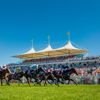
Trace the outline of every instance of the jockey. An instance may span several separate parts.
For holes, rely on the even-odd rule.
[[[30,69],[31,71],[30,67],[26,66],[24,70],[24,72],[27,72],[25,73],[30,74]]]
[[[16,71],[17,73],[21,71],[21,69],[20,68],[16,68]]]
[[[31,68],[29,67],[28,66],[27,73],[30,74],[30,72]]]
[[[3,70],[5,70],[7,68],[4,64],[1,68]]]
[[[52,73],[53,69],[49,68],[48,68],[47,72],[50,73]]]
[[[0,71],[2,71],[2,67],[0,65]]]
[[[37,65],[36,71],[37,69],[39,72],[39,74],[44,74],[45,71],[41,65]]]
[[[22,67],[22,71],[24,72],[28,71],[28,67],[26,66],[24,67]]]
[[[36,69],[39,69],[40,66],[38,65],[36,65]]]
[[[69,69],[69,67],[68,66],[64,66],[62,70],[62,71],[65,75],[66,71],[68,71]]]

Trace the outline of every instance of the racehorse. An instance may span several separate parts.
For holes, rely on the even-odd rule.
[[[51,70],[51,72],[47,72],[43,70],[43,71],[39,76],[39,78],[40,82],[44,81],[44,83],[45,81],[44,86],[47,85],[47,81],[50,85],[51,83],[50,84],[49,80],[53,82],[54,84],[55,82],[55,85],[59,86],[58,82],[56,78],[53,74]]]
[[[47,80],[52,80],[50,81],[55,82],[56,81],[57,82],[54,76],[52,73],[46,73],[44,69],[42,67],[38,67],[38,68],[34,70],[30,70],[30,72],[28,71],[25,72],[25,76],[28,80],[29,78],[31,82],[32,78],[33,79],[36,81],[34,82],[40,85],[41,85],[42,81],[45,81],[44,86],[48,83],[46,82],[51,83]],[[56,83],[55,83],[55,84],[59,85]],[[34,83],[34,85],[35,85],[35,84]]]
[[[30,83],[33,78],[37,84],[40,84],[38,76],[41,71],[43,71],[43,69],[41,68],[39,68],[35,70],[29,70],[17,72],[10,74],[6,77],[8,77],[8,82],[9,84],[11,80],[17,80],[21,83],[23,83],[21,79],[23,77],[25,77],[27,81],[27,82],[29,85],[30,87]]]
[[[22,83],[21,79],[24,75],[23,72],[14,72],[16,73],[12,73],[8,75],[8,82],[10,82],[12,80],[17,80],[21,82]]]
[[[53,75],[57,78],[57,81],[62,83],[63,84],[64,84],[64,80],[68,80],[68,85],[70,82],[70,81],[74,82],[77,86],[77,84],[74,80],[69,77],[73,74],[79,75],[78,74],[75,69],[76,68],[70,68],[72,69],[65,70],[61,72],[60,70],[60,74],[55,71],[53,71]]]
[[[36,80],[34,82],[40,85],[41,85],[40,78],[41,73],[45,71],[40,67],[36,68],[38,69],[33,70],[29,70],[25,71],[24,77],[25,76],[27,80],[28,78],[29,85],[30,83],[32,80],[32,79]],[[34,85],[35,85],[35,84],[34,83]]]
[[[49,81],[50,79],[54,84],[55,82],[55,85],[59,86],[59,84],[56,77],[54,76],[52,72],[47,72],[49,73],[45,73],[45,84],[43,85],[46,85],[48,81],[48,83],[51,84]]]
[[[30,83],[29,80],[26,76],[26,74],[22,71],[18,72],[16,72],[8,75],[7,78],[8,76],[8,82],[9,84],[11,80],[17,80],[21,83],[23,84],[22,80],[20,79],[23,77],[25,77],[27,81],[27,82],[29,85],[30,87]]]
[[[3,69],[1,69],[0,72],[0,74],[1,86],[3,85],[3,79],[5,79],[8,86],[9,84],[7,77],[10,73],[10,70],[7,68]]]
[[[62,76],[63,74],[63,79],[66,80],[68,80],[68,85],[70,82],[70,81],[74,82],[77,86],[77,84],[74,80],[69,77],[73,74],[79,75],[78,74],[75,69],[76,68],[71,68],[71,69],[63,71]]]
[[[56,70],[55,70],[51,73],[56,77],[57,81],[58,82],[59,82],[63,84],[64,84],[63,80],[64,82],[63,77],[61,70],[59,72]]]

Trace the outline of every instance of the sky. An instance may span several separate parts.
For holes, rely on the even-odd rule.
[[[85,49],[89,51],[88,54],[90,56],[95,56],[100,55],[100,1],[98,0],[0,0],[0,65],[16,62],[17,62],[17,59],[13,58],[12,56],[17,54],[21,54],[24,53],[31,48],[31,40],[33,40],[33,45],[36,51],[38,51],[44,49],[48,44],[48,35],[50,35],[50,41],[53,48],[58,48],[65,45],[68,39],[68,37],[65,33],[71,31],[71,40],[73,44],[80,48]]]

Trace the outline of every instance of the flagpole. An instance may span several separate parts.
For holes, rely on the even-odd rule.
[[[72,33],[68,32],[67,31],[68,41],[70,41],[70,34]]]
[[[48,47],[50,44],[50,35],[48,35]],[[48,53],[47,57],[48,55],[47,62],[48,64],[49,62],[48,63],[49,55],[49,51]]]
[[[33,38],[31,41],[32,49],[33,47]]]
[[[48,44],[50,44],[50,35],[48,35]]]
[[[68,39],[68,43],[70,40],[70,34],[72,33],[68,32],[67,33]],[[70,59],[68,57],[68,67],[70,67],[70,60],[69,62]],[[68,55],[70,58],[70,50],[68,50]]]

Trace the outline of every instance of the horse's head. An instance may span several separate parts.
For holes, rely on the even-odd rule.
[[[10,73],[9,69],[7,67],[6,69],[6,73]]]
[[[75,68],[71,68],[70,71],[71,74],[73,74],[73,73],[77,75],[78,75],[77,70],[76,72]]]
[[[55,70],[51,72],[55,75],[57,75],[57,74],[56,70]]]
[[[19,75],[19,77],[21,77],[25,76],[25,72],[21,71],[16,74]]]
[[[40,66],[37,70],[39,71],[37,72],[45,72],[43,68],[41,67]]]
[[[11,74],[10,69],[6,68],[2,70],[5,74],[6,73],[10,74],[10,72]]]

